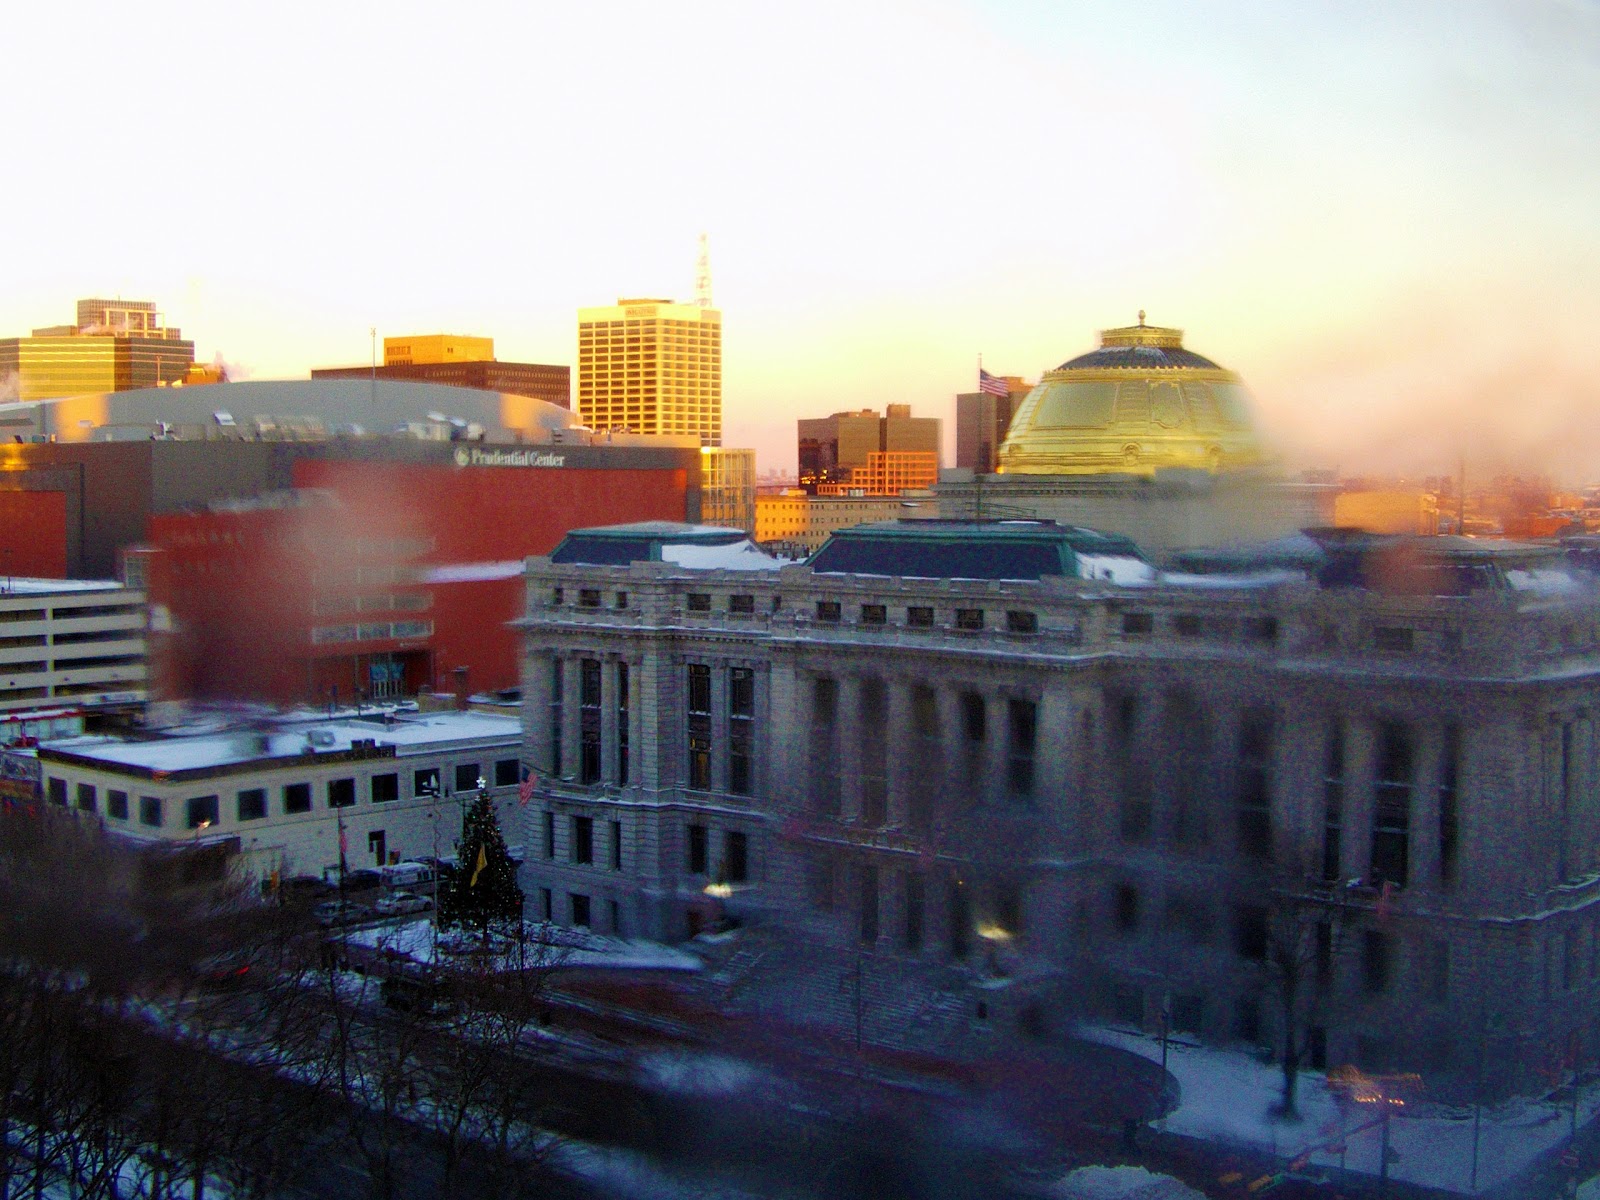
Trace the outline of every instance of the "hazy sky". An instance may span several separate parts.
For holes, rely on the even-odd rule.
[[[897,401],[951,420],[954,392],[974,389],[978,353],[991,371],[1033,376],[1094,345],[1094,330],[1136,318],[1185,327],[1189,345],[1245,373],[1269,426],[1295,461],[1450,470],[1458,450],[1600,480],[1600,233],[1600,9],[1588,0],[1449,0],[1292,4],[899,2],[369,5],[289,2],[270,5],[37,5],[8,17],[0,107],[7,117],[0,334],[71,320],[76,297],[103,293],[155,299],[208,360],[216,352],[254,378],[303,377],[311,366],[367,361],[368,331],[488,333],[502,358],[574,362],[577,308],[629,295],[692,296],[697,233],[710,234],[715,298],[725,317],[725,444],[756,445],[763,467],[793,462],[795,417]]]

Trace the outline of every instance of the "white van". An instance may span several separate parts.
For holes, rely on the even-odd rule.
[[[379,870],[384,888],[408,888],[433,883],[434,871],[428,864],[410,861],[381,866]]]

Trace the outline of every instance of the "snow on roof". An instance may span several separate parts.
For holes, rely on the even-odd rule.
[[[46,595],[78,592],[83,593],[123,590],[125,585],[115,580],[87,580],[35,578],[15,576],[0,577],[3,582],[0,592],[0,596],[9,594]]]
[[[697,570],[711,570],[718,569],[767,571],[781,569],[784,563],[759,550],[748,540],[729,545],[663,544],[660,552],[662,561]]]
[[[1157,577],[1153,567],[1143,559],[1129,555],[1103,554],[1089,554],[1078,552],[1076,556],[1079,577],[1086,580],[1101,579],[1123,586],[1153,582]]]
[[[468,711],[405,714],[388,725],[381,718],[339,717],[331,720],[285,721],[261,729],[239,728],[224,732],[170,736],[149,740],[128,740],[107,736],[54,739],[40,744],[44,752],[59,751],[104,762],[107,766],[171,772],[204,770],[276,759],[300,760],[311,755],[349,751],[355,741],[371,739],[381,746],[394,745],[397,756],[405,757],[487,742],[519,743],[521,734],[519,717]]]
[[[428,583],[453,583],[503,579],[520,577],[526,568],[522,559],[504,561],[446,564],[426,568],[421,575],[422,581]]]

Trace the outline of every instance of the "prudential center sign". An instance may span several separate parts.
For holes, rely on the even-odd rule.
[[[458,467],[564,467],[565,458],[563,454],[530,450],[487,450],[476,447],[458,447],[454,453],[454,461]]]

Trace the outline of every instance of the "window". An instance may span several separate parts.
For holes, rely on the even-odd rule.
[[[47,798],[50,803],[62,807],[66,807],[68,802],[68,792],[66,779],[51,777],[47,780]]]
[[[907,626],[915,628],[931,628],[934,624],[934,611],[932,607],[920,606],[908,606],[907,611]]]
[[[619,786],[627,786],[629,782],[630,759],[629,755],[630,737],[629,731],[630,681],[628,663],[618,662],[615,666],[616,694],[616,781]]]
[[[882,625],[886,623],[886,606],[882,604],[862,604],[860,610],[860,620],[862,624],[875,625]]]
[[[1037,703],[1027,699],[1013,698],[1008,701],[1009,723],[1008,760],[1008,785],[1012,797],[1022,799],[1033,795],[1035,775],[1035,752],[1037,721]]]
[[[267,815],[267,798],[265,789],[242,789],[237,795],[237,819],[239,822],[264,819]]]
[[[1256,905],[1240,905],[1236,912],[1235,921],[1235,949],[1239,956],[1249,961],[1265,962],[1268,951],[1268,916],[1266,908]]]
[[[973,692],[964,692],[961,696],[961,702],[963,725],[963,734],[966,741],[973,743],[983,741],[986,736],[986,707],[984,697],[980,694]]]
[[[689,789],[705,791],[711,789],[711,670],[707,664],[689,664],[687,668],[688,696],[687,730],[688,736],[688,785]]]
[[[1173,617],[1172,622],[1174,631],[1178,636],[1186,638],[1196,638],[1202,635],[1203,628],[1201,618],[1195,614],[1178,614]]]
[[[219,819],[219,799],[217,795],[208,795],[199,797],[190,797],[186,803],[186,828],[195,830],[216,825]]]
[[[1342,880],[1341,858],[1342,848],[1342,820],[1344,785],[1344,743],[1342,722],[1335,718],[1330,729],[1324,775],[1324,830],[1322,878],[1328,881]]]
[[[556,853],[555,814],[547,811],[543,815],[543,833],[544,855],[545,859],[554,859]]]
[[[521,782],[520,764],[516,758],[495,760],[494,769],[494,783],[495,787],[516,786]]]
[[[1117,886],[1114,893],[1114,922],[1118,931],[1128,936],[1137,932],[1140,916],[1140,901],[1137,888],[1130,884],[1123,883]]]
[[[1398,627],[1378,627],[1373,630],[1373,644],[1375,649],[1385,652],[1408,653],[1413,649],[1413,629]]]
[[[553,921],[553,894],[551,889],[547,887],[539,888],[540,896],[540,906],[541,918],[547,922]]]
[[[914,871],[904,871],[903,876],[904,910],[903,945],[906,950],[914,952],[921,950],[923,943],[924,892],[922,876]]]
[[[623,865],[623,839],[622,822],[614,820],[609,822],[610,832],[610,848],[609,864],[612,870],[621,870]]]
[[[750,795],[752,790],[752,761],[754,742],[752,730],[754,711],[754,671],[749,668],[731,668],[729,675],[729,773],[728,790],[734,795]]]
[[[728,608],[731,613],[748,615],[754,613],[754,596],[749,594],[734,594],[729,597]]]
[[[619,591],[615,593],[614,604],[614,608],[619,611],[628,609],[628,592],[624,591]]]
[[[572,843],[570,853],[572,863],[584,865],[593,864],[593,821],[591,817],[575,816],[572,819]]]
[[[1439,866],[1441,883],[1448,887],[1454,884],[1457,877],[1459,840],[1458,789],[1460,750],[1460,728],[1452,724],[1446,729],[1439,780]]]
[[[686,609],[691,612],[709,612],[711,608],[711,599],[709,593],[689,593],[686,597]]]
[[[162,801],[160,797],[148,796],[140,796],[140,823],[146,826],[159,827],[163,824]],[[305,786],[309,789],[309,785],[299,785]]]
[[[129,816],[128,792],[121,790],[112,789],[107,791],[107,807],[108,815],[117,819],[126,820]]]
[[[1238,846],[1242,853],[1260,859],[1270,858],[1272,850],[1271,807],[1271,756],[1273,736],[1272,718],[1267,712],[1252,711],[1245,714],[1239,734],[1238,768],[1236,802]]]
[[[307,813],[311,811],[311,786],[308,782],[285,785],[283,792],[284,813],[289,814]]]
[[[918,776],[911,781],[907,801],[907,821],[913,831],[926,832],[932,824],[936,786],[932,781],[937,780],[942,772],[943,756],[937,695],[930,686],[917,685],[912,688],[911,703],[912,726],[915,739],[915,753],[919,765]]]
[[[1036,633],[1038,629],[1037,615],[1030,611],[1008,610],[1006,614],[1006,631],[1013,634],[1029,634]]]
[[[723,880],[728,883],[744,883],[748,881],[748,840],[745,832],[729,831],[724,836]]]
[[[351,778],[329,780],[327,791],[328,807],[333,808],[340,808],[352,806],[356,803],[355,779]]]
[[[816,619],[820,622],[838,623],[841,618],[841,604],[836,601],[817,601],[816,606]]]
[[[475,791],[480,777],[479,763],[469,763],[457,764],[454,769],[454,789],[457,793]]]
[[[601,724],[602,664],[598,659],[580,659],[580,739],[579,782],[586,784],[598,783],[601,779]]]
[[[1363,987],[1368,995],[1380,995],[1389,989],[1393,968],[1393,948],[1389,935],[1381,931],[1366,930],[1363,937],[1362,967]]]
[[[1375,883],[1388,883],[1403,889],[1407,884],[1408,864],[1409,819],[1413,769],[1411,743],[1407,730],[1397,722],[1386,722],[1379,728],[1376,784],[1373,807],[1370,876]]]
[[[373,803],[384,803],[399,800],[399,776],[395,773],[384,773],[372,776],[370,780],[370,796]]]
[[[1276,642],[1278,631],[1277,619],[1272,616],[1253,616],[1244,618],[1241,628],[1244,639],[1248,641],[1271,644]]]
[[[693,875],[703,875],[707,874],[708,858],[708,833],[706,825],[690,824],[687,829],[687,872]]]
[[[571,922],[573,926],[586,928],[591,925],[591,901],[588,895],[576,893],[569,893],[569,902],[571,914]]]
[[[860,867],[860,941],[865,945],[872,945],[877,941],[879,929],[878,872],[875,866],[869,864]]]
[[[94,785],[80,782],[76,785],[75,792],[76,807],[81,811],[90,812],[97,812],[97,789]]]
[[[879,828],[887,824],[888,775],[887,688],[881,679],[868,677],[861,680],[857,724],[862,817],[863,823],[872,828]]]
[[[955,626],[958,630],[969,631],[982,630],[985,626],[985,615],[982,609],[957,608],[955,612]]]
[[[1122,632],[1126,635],[1145,635],[1151,633],[1153,629],[1153,619],[1152,614],[1145,612],[1127,612],[1122,615]]]
[[[836,679],[818,676],[814,684],[813,698],[811,758],[811,790],[818,812],[825,816],[839,816],[841,809],[841,769],[838,740],[838,689]]]
[[[437,767],[414,771],[413,792],[415,797],[421,798],[438,796],[440,792],[440,773]]]
[[[578,606],[586,608],[598,608],[601,604],[601,595],[599,589],[579,589],[578,598]]]
[[[1440,1004],[1447,1003],[1449,996],[1449,947],[1447,941],[1435,940],[1428,943],[1425,988],[1426,996],[1430,1003]],[[1576,933],[1570,933],[1565,937],[1566,951],[1564,958],[1563,985],[1571,989],[1576,963]]]
[[[550,699],[548,706],[549,760],[552,773],[558,776],[562,775],[563,765],[562,745],[563,737],[564,677],[564,662],[559,658],[552,658],[551,664]]]

